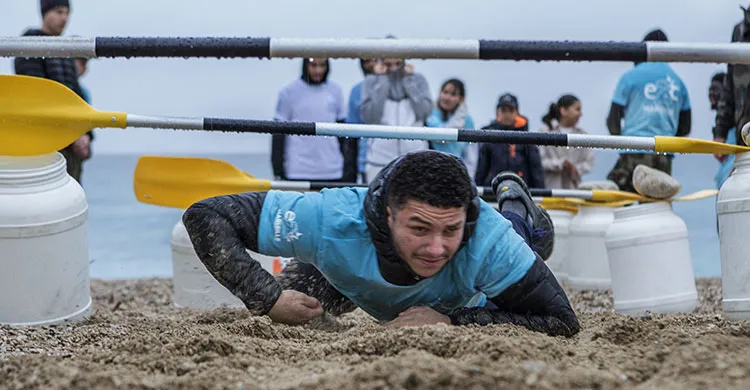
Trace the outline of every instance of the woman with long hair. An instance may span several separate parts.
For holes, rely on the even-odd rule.
[[[449,79],[442,84],[437,103],[431,114],[426,120],[426,126],[431,127],[454,128],[460,128],[473,129],[474,125],[473,118],[469,115],[467,105],[465,102],[466,92],[464,84],[461,80],[455,79]],[[452,154],[462,159],[473,179],[476,169],[479,145],[476,143],[437,141],[432,141],[431,144],[432,149]]]
[[[546,188],[555,189],[576,189],[581,181],[581,177],[592,169],[594,162],[594,155],[592,150],[588,148],[573,148],[549,146],[540,146],[541,157],[544,170],[545,184]],[[554,132],[570,134],[588,134],[577,125],[582,114],[581,101],[574,95],[567,94],[560,97],[556,103],[551,104],[548,112],[542,119],[544,126],[539,130],[545,132]]]

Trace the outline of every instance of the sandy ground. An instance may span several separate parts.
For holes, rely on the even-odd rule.
[[[572,338],[554,338],[513,326],[465,327],[439,326],[385,330],[361,312],[303,327],[271,324],[267,317],[250,318],[243,310],[219,309],[212,312],[171,308],[169,279],[108,282],[91,282],[96,312],[85,324],[38,328],[0,327],[0,388],[180,388],[355,389],[524,388],[547,389],[593,388],[597,389],[626,388],[690,389],[695,388],[750,388],[750,323],[725,321],[720,314],[720,283],[716,280],[698,280],[701,303],[695,314],[626,316],[611,313],[612,302],[609,293],[570,293],[583,325],[583,332]]]

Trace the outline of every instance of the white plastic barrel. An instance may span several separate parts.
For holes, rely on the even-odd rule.
[[[66,173],[66,160],[60,153],[27,157],[0,157],[0,275],[0,323],[11,325],[48,325],[78,321],[86,318],[92,313],[92,301],[90,293],[88,233],[87,228],[88,207],[84,191],[78,183]]]
[[[238,308],[245,308],[243,302],[223,286],[210,274],[198,257],[194,249],[184,226],[180,219],[173,229],[171,237],[171,243],[173,266],[173,302],[176,307],[203,309],[211,309],[223,307]],[[287,259],[270,257],[247,251],[251,256],[259,262],[264,269],[270,273],[278,272],[286,263]]]
[[[735,170],[723,184],[718,194],[717,205],[722,271],[722,289],[723,293],[722,308],[726,318],[733,320],[745,320],[750,319],[750,153],[736,154],[734,166]]]
[[[546,263],[555,276],[559,283],[563,284],[567,282],[568,274],[568,264],[570,225],[575,214],[572,210],[548,208],[547,210],[552,220],[555,234],[553,251]]]
[[[605,239],[608,230],[614,218],[612,207],[601,206],[581,205],[576,216],[571,220],[570,235],[568,240],[567,285],[571,290],[603,290],[609,288],[611,282],[609,264]]]
[[[614,301],[614,311],[626,314],[649,311],[656,313],[681,312],[693,312],[697,304],[697,293],[695,283],[695,276],[691,260],[688,232],[685,222],[672,209],[671,204],[666,202],[655,202],[614,209],[614,220],[607,233],[606,240],[611,276],[611,285]]]

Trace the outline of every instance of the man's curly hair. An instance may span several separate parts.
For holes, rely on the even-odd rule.
[[[404,156],[402,160],[395,168],[388,182],[388,204],[393,210],[398,210],[409,200],[424,202],[431,206],[440,208],[467,207],[471,203],[473,196],[473,185],[465,165],[456,157],[446,153],[431,150],[410,153]]]

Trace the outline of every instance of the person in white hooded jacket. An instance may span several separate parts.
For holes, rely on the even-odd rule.
[[[367,124],[403,126],[424,126],[426,118],[430,115],[433,106],[428,83],[423,75],[415,73],[411,64],[406,64],[403,59],[395,58],[389,58],[381,61],[374,67],[374,73],[367,76],[363,84],[360,110],[363,121]],[[396,158],[408,152],[429,149],[428,141],[421,140],[370,138],[368,144],[368,148],[366,168],[366,176],[368,180],[372,180],[384,166]]]

